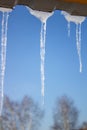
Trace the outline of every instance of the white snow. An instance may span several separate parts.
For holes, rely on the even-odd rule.
[[[34,10],[30,9],[32,8],[27,7],[27,8],[31,14],[40,20],[41,20],[42,23],[45,23],[49,17],[53,15],[53,12],[49,13],[51,12],[46,12]]]
[[[3,12],[11,12],[13,10],[10,8],[6,8],[0,7],[0,11]]]
[[[47,19],[53,15],[53,12],[49,13],[50,12],[45,12],[33,10],[28,7],[27,7],[30,13],[41,21],[42,24],[41,25],[40,42],[40,50],[41,64],[41,91],[43,99],[43,105],[44,103],[44,88],[45,84],[44,86],[45,82],[45,68],[44,70],[45,62],[45,46],[46,32],[46,25]]]
[[[83,21],[84,23],[85,17],[81,16],[70,15],[70,14],[64,11],[62,11],[61,14],[64,15],[65,19],[69,22],[74,22],[76,24],[81,24]]]
[[[82,16],[75,16],[71,15],[68,13],[64,11],[62,11],[61,14],[63,14],[68,23],[68,35],[70,35],[70,24],[69,26],[70,22],[72,22],[76,24],[76,44],[79,58],[80,70],[81,73],[82,71],[82,66],[81,53],[81,25],[84,21],[86,18]]]

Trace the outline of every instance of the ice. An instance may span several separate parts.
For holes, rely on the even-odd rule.
[[[80,72],[82,72],[82,66],[81,53],[81,25],[84,21],[86,18],[82,16],[75,16],[71,15],[68,13],[64,11],[60,12],[63,14],[68,23],[69,24],[71,23],[69,22],[72,22],[76,24],[76,44],[78,53],[80,68]],[[69,28],[70,24],[69,26],[68,24],[68,36],[70,33],[70,26]]]
[[[70,38],[70,22],[68,22],[68,35]]]
[[[2,24],[1,39],[1,60],[0,64],[1,62],[0,71],[0,115],[1,117],[3,107],[3,103],[4,91],[3,93],[4,81],[5,72],[6,64],[6,54],[7,40],[7,34],[8,24],[8,20],[9,12],[8,14],[9,11],[6,12],[6,10],[3,10],[1,7],[0,10],[2,10]]]
[[[76,26],[76,42],[78,54],[79,58],[80,68],[80,72],[82,72],[82,67],[81,54],[81,24],[79,25],[78,23]]]
[[[41,26],[40,41],[40,50],[41,64],[41,91],[43,99],[43,105],[44,103],[44,91],[45,77],[45,68],[44,70],[45,62],[45,46],[46,32],[46,25],[47,19],[53,15],[53,12],[49,13],[51,12],[45,12],[33,10],[28,7],[27,7],[30,13],[41,21]]]

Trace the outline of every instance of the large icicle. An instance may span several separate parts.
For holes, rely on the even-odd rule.
[[[45,56],[45,46],[46,32],[46,22],[49,17],[53,15],[53,12],[49,13],[50,12],[45,12],[33,10],[27,7],[32,15],[33,15],[38,18],[41,22],[42,23],[41,28],[40,41],[40,49],[41,63],[41,85],[42,87],[41,91],[43,99],[43,105],[44,103],[44,88],[45,74],[44,70]]]
[[[0,115],[1,117],[3,106],[3,101],[4,91],[3,93],[4,81],[5,70],[6,62],[6,53],[7,39],[7,32],[8,18],[9,14],[7,13],[11,11],[10,9],[0,8],[0,10],[2,13],[2,24],[1,39],[1,64],[0,68],[1,66],[0,71]]]
[[[76,41],[78,54],[79,58],[80,68],[80,72],[82,72],[82,67],[81,54],[81,24],[79,25],[80,24],[76,24]]]
[[[80,72],[82,72],[82,60],[81,60],[81,25],[84,22],[85,19],[85,17],[82,16],[74,16],[69,14],[69,13],[67,13],[68,12],[62,11],[62,13],[67,21],[68,21],[68,23],[72,22],[76,24],[76,46],[77,46],[78,56],[79,56]],[[69,33],[70,31],[68,31]],[[69,30],[69,29],[68,29]]]

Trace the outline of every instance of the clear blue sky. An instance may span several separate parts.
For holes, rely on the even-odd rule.
[[[59,97],[64,94],[69,95],[74,101],[76,105],[80,112],[80,121],[87,120],[87,105],[86,101],[87,97],[87,28],[87,19],[82,25],[82,51],[81,49],[83,67],[83,71],[81,74],[79,71],[79,63],[76,46],[76,35],[75,24],[71,23],[71,34],[68,38],[67,22],[63,16],[62,16],[60,11],[55,11],[54,15],[48,19],[47,24],[46,46],[45,71],[45,104],[44,106],[46,111],[46,115],[43,124],[42,130],[48,130],[48,129],[52,122],[52,109],[54,108],[55,102],[57,97]],[[41,90],[40,69],[40,36],[41,22],[29,13],[28,11],[25,7],[21,6],[21,7],[17,6],[10,14],[9,18],[8,29],[8,33],[7,54],[6,67],[5,82],[4,89],[5,93],[9,95],[12,99],[17,100],[21,100],[24,95],[28,95],[32,97],[35,101],[40,103],[41,105]],[[0,23],[1,23],[2,17],[2,13],[0,13]],[[0,25],[0,31],[1,29],[1,24]],[[0,38],[1,36],[1,31],[0,33]]]

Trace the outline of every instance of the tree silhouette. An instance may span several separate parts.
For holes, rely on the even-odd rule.
[[[61,96],[63,97],[57,99],[56,105],[54,110],[53,113],[53,117],[54,123],[52,127],[52,130],[71,130],[76,129],[77,122],[78,118],[78,111],[74,104],[73,100],[70,98],[64,95],[65,96]]]
[[[3,113],[2,114],[1,121],[0,125],[1,123],[1,128],[0,130],[34,130],[38,129],[39,125],[40,127],[41,120],[43,116],[43,111],[39,108],[38,104],[34,103],[34,102],[30,97],[26,96],[23,99],[19,104],[19,102],[11,101],[9,97],[5,96],[4,101]]]

